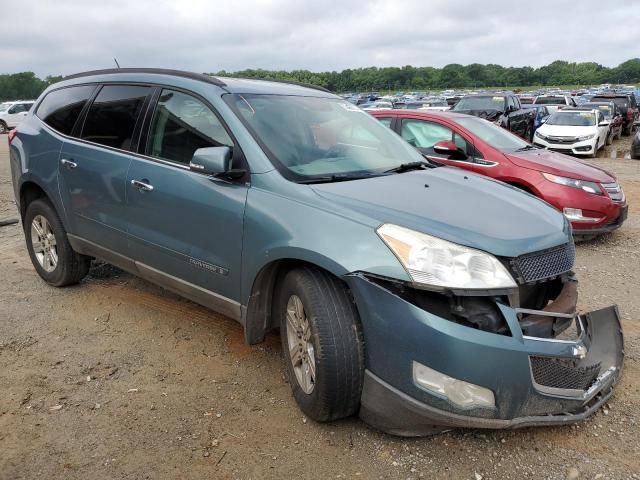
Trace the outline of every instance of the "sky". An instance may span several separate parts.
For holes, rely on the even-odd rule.
[[[610,67],[640,55],[640,0],[620,0],[605,3],[601,0],[540,0],[525,3],[519,0],[128,0],[18,0],[3,6],[0,23],[0,73],[33,71],[40,76],[69,74],[93,69],[114,67],[115,56],[122,67],[165,67],[200,72],[233,71],[251,68],[327,71],[368,66],[443,66],[450,63],[493,63],[505,66],[541,66],[558,59],[572,61],[594,61]]]

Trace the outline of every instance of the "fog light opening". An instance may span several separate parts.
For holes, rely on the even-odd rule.
[[[414,383],[419,387],[439,397],[448,401],[460,409],[487,408],[495,409],[495,397],[493,392],[489,389],[448,376],[414,361],[413,364],[413,373]]]
[[[571,221],[578,222],[592,223],[596,223],[602,220],[602,218],[584,216],[582,210],[577,208],[564,208],[563,211],[565,217]]]

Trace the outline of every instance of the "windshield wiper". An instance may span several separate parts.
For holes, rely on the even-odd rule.
[[[297,183],[302,184],[328,183],[346,181],[362,179],[367,178],[371,178],[379,175],[368,173],[366,174],[336,174],[325,176],[320,176],[310,177],[305,179],[297,180]]]
[[[383,173],[401,173],[413,170],[421,170],[427,168],[431,168],[431,165],[424,161],[416,161],[412,162],[404,163],[398,166],[385,171]]]
[[[525,146],[520,148],[515,151],[518,152],[530,150],[535,149],[537,148],[531,145],[527,145]]]

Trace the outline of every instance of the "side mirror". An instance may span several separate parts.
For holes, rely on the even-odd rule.
[[[545,117],[541,118],[540,122],[541,124],[546,123],[546,122],[548,118],[549,117]]]
[[[439,154],[444,155],[448,155],[451,159],[464,160],[468,158],[468,157],[464,151],[453,142],[448,140],[444,140],[436,143],[433,147],[434,151]]]
[[[190,170],[197,172],[215,176],[216,175],[224,174],[230,170],[232,158],[232,151],[230,147],[226,146],[219,147],[210,147],[197,149],[194,153],[191,161],[189,165]]]

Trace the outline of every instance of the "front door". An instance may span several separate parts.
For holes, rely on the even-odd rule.
[[[128,223],[130,251],[142,275],[199,302],[234,317],[239,315],[241,256],[244,210],[248,187],[247,181],[233,182],[215,179],[189,169],[189,164],[195,151],[200,148],[226,145],[235,148],[234,143],[214,111],[198,97],[181,92],[166,89],[161,92],[151,119],[148,137],[144,148],[145,158],[137,157],[133,160],[127,179]]]
[[[90,107],[79,135],[79,140],[68,139],[64,141],[59,158],[60,190],[70,223],[70,232],[86,240],[124,255],[127,253],[126,175],[130,165],[136,136],[136,127],[141,119],[145,101],[152,92],[152,88],[143,86],[107,85],[102,88]],[[91,93],[91,88],[85,88],[86,92]]]
[[[424,155],[435,162],[468,170],[474,171],[474,149],[472,144],[468,142],[460,135],[448,127],[435,122],[417,119],[402,119],[398,127],[400,135],[409,143],[415,147]],[[452,141],[466,153],[468,158],[464,160],[451,159],[449,156],[435,152],[434,145],[441,141]]]

